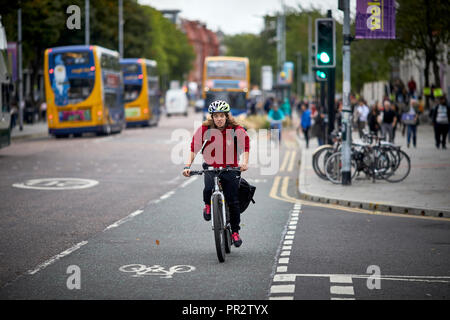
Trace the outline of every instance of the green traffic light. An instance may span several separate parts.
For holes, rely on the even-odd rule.
[[[330,56],[325,52],[320,52],[322,53],[318,54],[318,59],[323,63],[329,63],[330,61]]]
[[[318,70],[317,69],[316,74],[317,76],[322,79],[326,79],[326,77],[327,77],[325,72]]]

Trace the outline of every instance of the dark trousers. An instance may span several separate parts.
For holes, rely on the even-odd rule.
[[[413,146],[415,147],[416,145],[416,139],[417,129],[417,125],[407,125],[407,144],[409,147],[411,138],[412,135]]]
[[[449,124],[441,124],[437,123],[434,125],[435,139],[436,147],[439,148],[441,143],[442,145],[442,147],[445,148],[446,146],[446,142],[447,136],[449,129]]]
[[[240,229],[240,212],[238,192],[240,177],[240,172],[233,171],[229,172],[222,172],[219,176],[226,202],[229,208],[230,216],[230,223],[232,232],[238,232]],[[211,172],[206,172],[204,175],[204,180],[205,186],[203,192],[203,199],[205,204],[211,204],[211,196],[213,191],[214,185],[214,174]],[[205,164],[203,167],[205,168]]]
[[[303,131],[306,143],[306,148],[310,147],[309,146],[309,127],[307,128],[302,128],[302,132]]]

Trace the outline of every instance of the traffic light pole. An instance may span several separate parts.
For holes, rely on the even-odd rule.
[[[332,133],[334,129],[335,117],[335,99],[334,101],[335,95],[335,68],[331,68],[329,69],[327,90],[328,94],[328,122],[327,143],[332,144],[331,133]],[[332,18],[332,14],[331,10],[328,10],[327,15],[328,18]]]
[[[352,136],[351,117],[350,93],[351,83],[351,75],[350,46],[351,41],[350,26],[350,0],[343,0],[342,3],[344,14],[343,37],[344,41],[343,46],[343,93],[342,138],[342,185],[351,185],[351,140]]]
[[[327,140],[329,144],[332,144],[331,133],[332,133],[334,129],[335,117],[335,99],[334,101],[335,95],[335,68],[330,68],[329,70],[328,81],[328,115],[328,128]]]

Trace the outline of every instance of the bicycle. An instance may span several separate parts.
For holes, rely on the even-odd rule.
[[[220,181],[220,174],[224,172],[233,171],[241,172],[239,167],[227,167],[225,168],[221,167],[217,168],[209,167],[207,169],[195,171],[190,171],[190,175],[201,175],[207,172],[212,172],[214,175],[214,185],[213,192],[211,196],[211,202],[212,228],[214,232],[215,243],[218,260],[224,263],[226,254],[230,253],[233,242],[231,235],[231,230],[229,209],[224,195]]]

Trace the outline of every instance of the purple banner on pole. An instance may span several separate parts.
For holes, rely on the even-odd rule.
[[[371,39],[395,39],[395,0],[357,0],[356,17],[356,39],[363,39],[368,38]]]
[[[12,74],[12,80],[13,82],[17,81],[18,77],[17,66],[17,43],[15,42],[9,42],[7,43],[8,63],[8,69]]]

